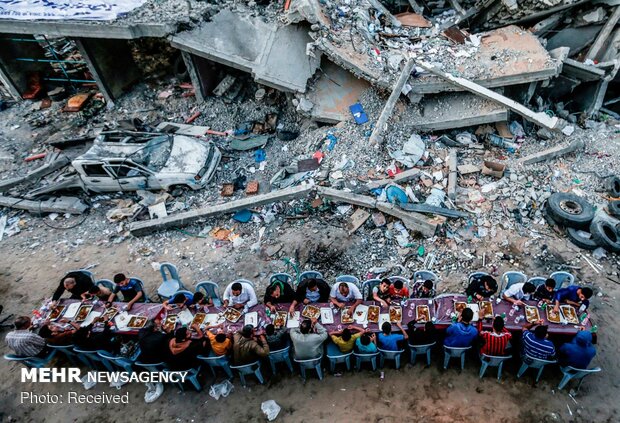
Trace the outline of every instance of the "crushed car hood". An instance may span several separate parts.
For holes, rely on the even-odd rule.
[[[212,146],[206,143],[184,136],[175,136],[170,156],[165,165],[160,171],[160,173],[186,173],[196,175],[204,165],[208,155],[209,151]]]

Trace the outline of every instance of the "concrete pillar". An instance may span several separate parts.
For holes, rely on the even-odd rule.
[[[189,75],[192,84],[194,88],[196,100],[201,103],[205,101],[205,95],[202,84],[193,61],[192,55],[184,51],[180,51]]]

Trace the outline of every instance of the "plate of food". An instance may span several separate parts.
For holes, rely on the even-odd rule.
[[[274,327],[277,329],[279,329],[286,326],[288,316],[288,312],[286,311],[277,311],[275,317],[273,321]]]
[[[255,329],[258,325],[258,313],[256,312],[250,312],[245,314],[244,319],[244,325],[252,325]]]
[[[200,326],[204,323],[206,318],[206,314],[204,313],[197,313],[195,314],[190,326],[196,325]]]
[[[174,330],[175,329],[178,318],[178,316],[176,315],[168,315],[164,321],[162,325],[162,329],[166,332],[170,332]]]
[[[119,310],[113,307],[111,307],[106,309],[102,316],[105,320],[106,317],[108,320],[111,320],[118,314]]]
[[[554,307],[547,306],[546,309],[547,319],[549,322],[558,324],[561,323],[561,316],[559,312],[556,313],[553,308]]]
[[[572,324],[578,324],[580,323],[578,319],[577,314],[573,306],[569,305],[561,305],[560,308],[563,316],[567,323]]]
[[[224,322],[225,320],[222,314],[216,313],[210,313],[206,315],[205,322],[204,322],[206,326],[215,326],[219,324]]]
[[[51,310],[49,315],[48,318],[50,320],[55,320],[59,318],[62,314],[66,307],[67,306],[62,305],[58,305]]]
[[[402,308],[399,306],[390,306],[389,308],[389,312],[390,322],[395,323],[403,322],[402,321]]]
[[[368,311],[367,318],[368,322],[374,323],[378,323],[379,319],[380,311],[380,307],[378,306],[372,305],[374,306],[369,306]]]
[[[147,321],[147,317],[141,316],[132,316],[129,321],[127,325],[128,328],[137,329],[144,327]]]
[[[328,307],[323,307],[321,308],[320,309],[321,323],[324,324],[333,324],[334,322],[334,317],[332,309]]]
[[[232,323],[236,323],[240,318],[242,314],[239,310],[232,308],[228,308],[224,313],[224,318],[230,322]]]
[[[467,307],[467,303],[463,302],[455,302],[454,304],[454,308],[457,315],[461,313],[463,309],[464,309]]]
[[[77,322],[81,322],[85,320],[92,309],[94,307],[91,305],[82,305],[79,309],[74,320]]]
[[[480,304],[480,309],[483,310],[483,318],[493,318],[494,314],[493,310],[493,306],[491,302],[489,301],[481,301]]]
[[[317,319],[319,318],[321,313],[319,308],[311,305],[306,305],[303,310],[301,314],[302,316],[307,318],[310,319]]]
[[[361,304],[356,307],[354,314],[354,319],[357,324],[363,324],[367,323],[368,306]]]
[[[416,306],[416,321],[421,323],[425,323],[429,321],[430,321],[430,310],[428,306],[426,305],[420,305]]]
[[[538,308],[536,306],[532,306],[526,305],[525,308],[525,314],[526,320],[528,323],[532,323],[536,322],[540,320],[540,316]]]
[[[353,316],[350,315],[348,311],[348,308],[345,307],[341,312],[341,323],[346,324],[351,324],[355,321],[354,320]]]

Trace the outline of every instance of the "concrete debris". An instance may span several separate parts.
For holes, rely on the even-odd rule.
[[[65,213],[78,215],[84,213],[89,207],[78,198],[65,196],[52,198],[47,200],[34,201],[21,198],[17,198],[4,196],[0,196],[0,206],[15,209],[26,210],[36,215],[39,215],[43,213]]]
[[[518,162],[525,165],[528,164],[532,164],[550,160],[573,152],[578,151],[584,148],[584,142],[580,139],[576,139],[569,144],[565,146],[557,146],[540,152],[534,153],[525,157],[519,159]]]

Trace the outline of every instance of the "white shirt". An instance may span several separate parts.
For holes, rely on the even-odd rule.
[[[336,282],[332,288],[330,293],[330,297],[334,298],[340,302],[351,302],[356,300],[360,300],[363,298],[361,292],[355,284],[349,282],[345,282],[349,289],[349,294],[345,297],[340,293],[339,288],[342,282]]]
[[[531,299],[530,298],[530,294],[525,294],[522,289],[524,285],[524,283],[517,283],[519,284],[514,284],[504,291],[504,295],[507,297],[511,297],[517,300],[521,300],[525,298],[527,300]]]
[[[241,283],[242,288],[241,293],[237,296],[232,295],[232,286],[234,282],[228,285],[223,295],[223,300],[228,300],[229,305],[238,304],[244,304],[246,309],[250,308],[257,304],[258,302],[255,292],[253,288],[250,284],[245,283]]]

